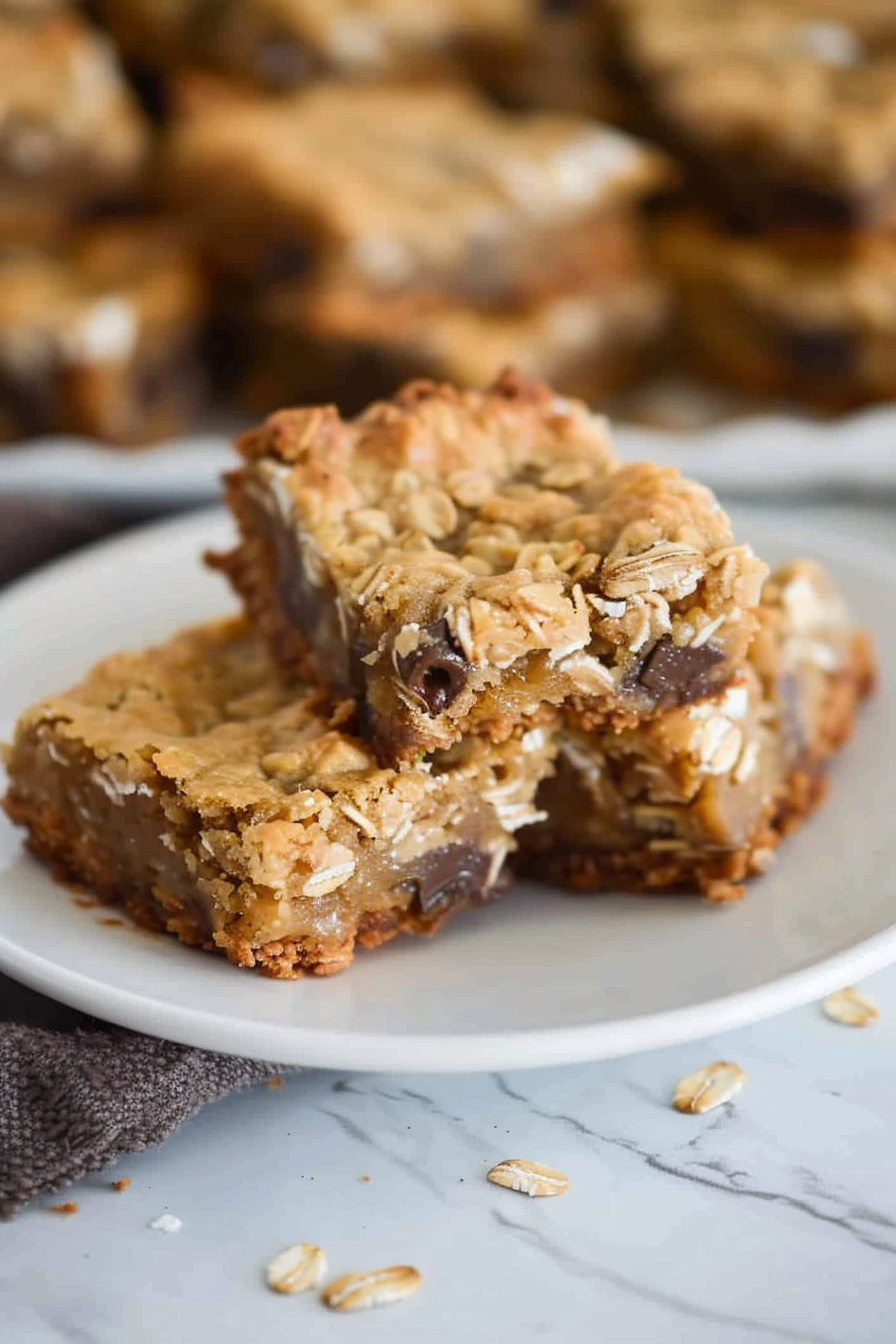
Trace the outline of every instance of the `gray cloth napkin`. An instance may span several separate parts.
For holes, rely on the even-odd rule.
[[[230,1092],[285,1072],[282,1067],[185,1047],[103,1024],[30,994],[0,977],[0,1017],[13,1013],[18,1020],[0,1022],[0,1218],[9,1218],[34,1196],[52,1192],[131,1153],[161,1142],[200,1108]],[[56,1030],[42,1024],[47,1020],[56,1023]]]
[[[201,1051],[107,1026],[25,990],[0,976],[0,1218],[11,1217],[34,1196],[49,1193],[128,1154],[159,1143],[204,1105],[232,1091],[285,1072],[278,1066]],[[121,526],[123,519],[61,502],[32,502],[0,498],[0,583],[11,580],[40,562]]]

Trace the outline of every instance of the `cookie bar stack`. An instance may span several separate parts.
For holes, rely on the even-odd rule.
[[[199,265],[176,225],[128,218],[145,200],[151,145],[151,128],[129,87],[112,43],[75,11],[54,3],[21,5],[0,2],[0,442],[55,430],[89,435],[122,444],[163,436],[180,428],[197,410],[204,381],[199,338],[206,308],[205,285]],[[111,211],[122,217],[102,223],[99,217]]]
[[[764,0],[609,0],[615,14],[619,64],[640,99],[652,135],[671,149],[689,174],[688,206],[657,230],[659,256],[679,295],[684,326],[702,367],[757,391],[797,395],[833,408],[891,396],[896,374],[896,253],[896,10],[885,0],[795,0],[774,4]]]
[[[672,468],[618,461],[601,418],[545,387],[508,372],[484,394],[417,380],[347,421],[331,405],[279,412],[240,441],[244,464],[227,482],[240,539],[233,552],[212,558],[242,597],[248,618],[185,631],[160,648],[107,658],[73,691],[44,700],[22,716],[9,757],[8,813],[28,829],[32,850],[53,867],[178,937],[280,978],[342,970],[360,947],[373,947],[402,932],[434,932],[450,915],[493,899],[505,883],[505,859],[515,851],[519,870],[577,889],[702,891],[715,901],[738,897],[743,879],[768,867],[782,838],[822,798],[824,762],[845,739],[873,676],[870,650],[820,569],[803,561],[774,574],[736,537],[712,493]]]
[[[872,674],[869,650],[821,569],[805,561],[783,566],[774,576],[734,534],[712,493],[670,468],[618,462],[601,418],[544,388],[507,374],[485,395],[417,381],[348,422],[331,407],[281,412],[240,442],[245,466],[229,480],[229,500],[242,534],[236,550],[218,559],[280,662],[354,697],[367,740],[390,766],[482,738],[554,745],[555,763],[537,794],[541,817],[521,831],[522,868],[576,888],[699,889],[718,901],[740,895],[742,879],[767,867],[780,840],[822,797],[822,765],[847,736]]]
[[[181,209],[192,219],[220,273],[234,284],[234,306],[242,315],[247,351],[245,380],[250,400],[264,409],[333,390],[345,410],[347,390],[356,407],[412,373],[477,384],[508,361],[570,393],[596,397],[635,371],[662,329],[669,305],[665,289],[646,266],[638,208],[669,176],[663,157],[611,128],[556,114],[513,115],[495,108],[464,85],[348,85],[322,81],[280,100],[248,98],[227,90],[195,87],[170,135],[168,166]]]

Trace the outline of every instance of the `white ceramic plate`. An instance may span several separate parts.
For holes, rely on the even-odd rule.
[[[718,909],[688,898],[578,897],[523,884],[492,909],[460,918],[432,941],[406,939],[360,957],[348,972],[332,979],[274,983],[163,937],[100,924],[100,912],[83,909],[26,854],[12,825],[0,820],[0,968],[32,987],[107,1020],[186,1043],[286,1062],[350,1069],[465,1071],[543,1065],[612,1056],[708,1034],[804,1003],[896,959],[896,833],[892,815],[896,784],[896,685],[896,553],[787,522],[785,536],[759,512],[739,517],[738,526],[771,561],[800,552],[825,557],[841,581],[859,618],[874,626],[883,668],[882,690],[865,715],[855,742],[838,762],[829,806],[789,842],[771,872],[735,907]],[[73,681],[103,652],[163,638],[176,626],[227,611],[231,602],[220,581],[197,562],[202,548],[226,542],[230,526],[220,513],[210,511],[136,531],[30,577],[0,598],[0,736],[7,736],[23,704]]]
[[[825,422],[786,413],[736,418],[709,428],[680,433],[621,424],[614,427],[617,446],[624,457],[672,463],[718,491],[773,499],[782,494],[848,493],[869,498],[896,493],[896,406],[881,406]],[[144,509],[206,503],[218,497],[221,472],[235,463],[229,440],[238,425],[225,423],[206,431],[145,449],[120,451],[75,438],[47,438],[0,448],[0,492],[58,497]]]

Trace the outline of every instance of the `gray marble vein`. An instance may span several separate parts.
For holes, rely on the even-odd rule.
[[[578,1278],[595,1280],[652,1303],[683,1317],[714,1324],[737,1327],[755,1334],[782,1341],[793,1341],[797,1344],[835,1344],[830,1336],[785,1328],[748,1317],[708,1308],[670,1293],[659,1291],[645,1281],[624,1275],[579,1256],[552,1238],[543,1227],[513,1219],[496,1207],[491,1213],[496,1225],[510,1232],[546,1256],[565,1273]]]

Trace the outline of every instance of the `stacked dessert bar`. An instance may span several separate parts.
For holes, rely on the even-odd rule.
[[[109,658],[70,692],[43,701],[23,715],[9,757],[8,812],[28,828],[32,850],[59,871],[191,942],[278,977],[342,970],[358,946],[374,946],[401,932],[433,932],[452,914],[496,896],[510,855],[521,870],[573,888],[690,890],[724,901],[740,894],[742,878],[767,868],[782,837],[820,800],[825,761],[845,739],[873,676],[870,652],[822,571],[803,561],[774,574],[735,535],[712,493],[670,468],[618,461],[603,421],[583,406],[509,372],[484,394],[418,380],[349,421],[329,405],[279,412],[241,441],[244,464],[227,484],[241,539],[231,553],[213,558],[242,597],[248,618],[185,631],[161,648]]]
[[[640,208],[670,177],[665,158],[615,129],[556,113],[509,114],[462,85],[344,84],[324,80],[276,101],[193,80],[179,87],[179,112],[169,133],[167,171],[179,207],[198,231],[220,275],[228,279],[246,339],[245,384],[249,400],[264,409],[336,390],[344,410],[347,388],[358,406],[413,373],[478,385],[508,361],[570,393],[594,398],[634,372],[663,329],[668,307],[666,289],[649,270],[641,235]]]
[[[851,5],[847,0],[743,0],[609,0],[616,17],[617,65],[640,100],[645,127],[674,153],[689,176],[689,191],[680,215],[657,229],[658,255],[678,294],[684,325],[702,367],[755,390],[801,396],[834,408],[892,395],[896,368],[896,247],[896,9],[886,0]]]
[[[205,378],[200,359],[207,290],[198,260],[176,224],[152,219],[147,191],[152,131],[130,88],[112,43],[74,10],[55,4],[0,3],[0,442],[49,431],[81,433],[123,444],[166,436],[190,421],[198,407]]]

